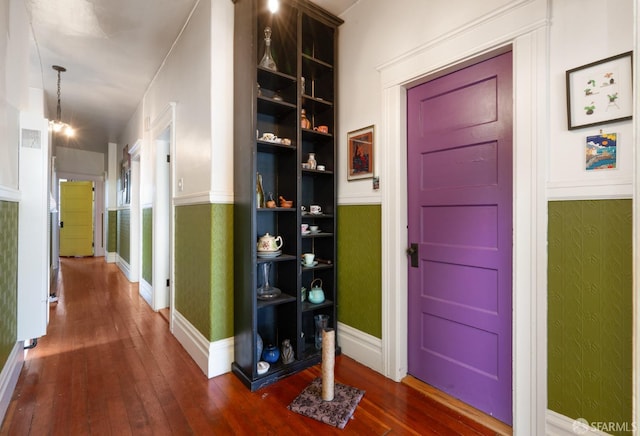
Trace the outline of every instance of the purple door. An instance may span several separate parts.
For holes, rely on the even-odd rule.
[[[508,52],[408,90],[408,205],[409,241],[416,249],[409,268],[408,324],[409,334],[409,374],[511,425],[512,415],[512,139],[512,54]]]

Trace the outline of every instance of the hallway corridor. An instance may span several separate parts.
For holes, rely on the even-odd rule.
[[[352,419],[342,431],[289,411],[286,407],[320,372],[320,366],[316,366],[252,393],[231,373],[208,380],[169,331],[168,323],[161,315],[154,313],[139,295],[137,284],[130,284],[115,265],[105,263],[103,258],[63,258],[57,284],[58,302],[51,304],[48,334],[40,339],[37,347],[27,352],[18,384],[0,431],[0,435],[143,435],[265,434],[290,435],[317,434],[354,434],[487,435],[496,433],[402,383],[396,383],[344,356],[338,356],[336,364],[336,381],[367,391]]]

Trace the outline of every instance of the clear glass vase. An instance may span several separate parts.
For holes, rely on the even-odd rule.
[[[273,59],[271,52],[271,27],[266,27],[264,31],[265,37],[265,51],[263,56],[259,64],[259,66],[275,71],[277,71],[277,67],[275,62]]]
[[[270,285],[269,281],[270,279],[270,270],[272,263],[270,262],[266,262],[259,265],[260,270],[262,277],[263,285],[257,288],[257,298],[261,300],[269,300],[273,299],[277,297],[281,294],[281,290],[278,288]]]
[[[315,327],[315,347],[318,351],[322,349],[322,332],[328,327],[329,315],[314,315]]]

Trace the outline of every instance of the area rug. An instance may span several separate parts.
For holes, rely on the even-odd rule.
[[[366,391],[338,383],[334,384],[334,399],[331,401],[322,401],[322,379],[318,377],[297,396],[287,408],[292,411],[330,425],[343,429],[355,411],[358,404],[364,395]]]

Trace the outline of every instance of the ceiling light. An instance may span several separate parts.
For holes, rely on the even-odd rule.
[[[278,11],[279,7],[279,0],[268,0],[268,9],[269,9],[271,13],[275,13]]]
[[[68,124],[61,121],[61,72],[65,72],[66,68],[57,65],[53,65],[52,68],[57,71],[57,110],[56,119],[49,122],[50,128],[54,133],[63,132],[66,136],[70,137],[74,135],[74,131],[72,127]]]

